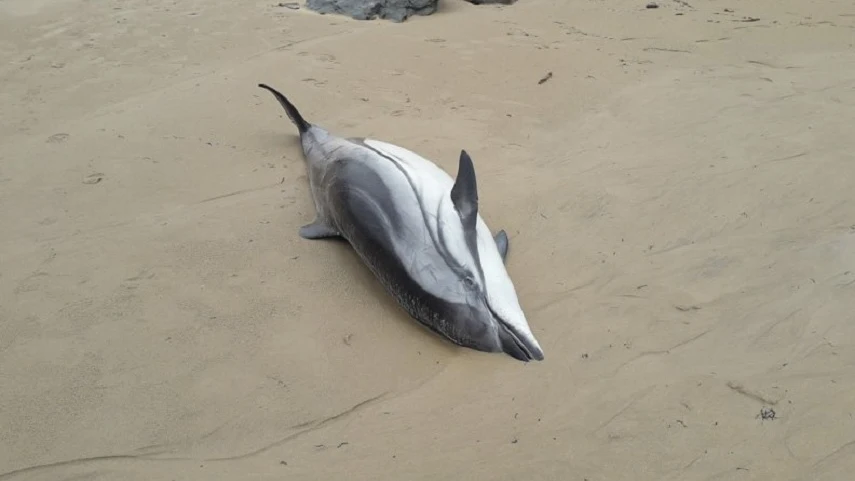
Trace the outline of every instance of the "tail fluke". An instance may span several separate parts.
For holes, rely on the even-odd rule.
[[[311,126],[301,115],[295,106],[282,94],[275,89],[265,84],[262,83],[257,86],[271,92],[282,106],[290,119],[296,126],[300,134],[305,133]]]

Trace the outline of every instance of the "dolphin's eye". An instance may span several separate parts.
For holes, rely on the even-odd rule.
[[[468,275],[463,278],[463,282],[466,287],[471,289],[475,287],[475,282],[473,277],[469,275]]]

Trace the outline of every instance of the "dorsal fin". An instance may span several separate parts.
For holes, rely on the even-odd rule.
[[[451,199],[460,217],[465,229],[475,229],[478,211],[478,198],[476,177],[473,162],[465,150],[461,150],[459,164],[458,173],[451,191]]]

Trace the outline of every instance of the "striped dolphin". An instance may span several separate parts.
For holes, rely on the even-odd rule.
[[[344,238],[386,290],[410,316],[429,329],[458,345],[484,352],[503,352],[521,361],[544,360],[544,354],[530,328],[504,264],[509,245],[508,237],[502,229],[494,237],[478,212],[478,198],[475,170],[471,159],[465,150],[461,151],[457,176],[455,180],[434,163],[402,147],[369,138],[341,138],[305,120],[295,106],[279,91],[263,83],[258,86],[272,93],[298,130],[316,214],[314,220],[300,228],[299,234],[303,239]]]

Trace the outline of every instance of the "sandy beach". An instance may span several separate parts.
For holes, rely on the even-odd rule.
[[[741,480],[843,481],[855,471],[855,4],[848,0],[661,1],[654,10],[645,1],[520,0],[513,6],[475,6],[460,0],[441,0],[438,13],[402,22],[364,21],[277,6],[275,1],[0,0],[0,481],[486,480],[636,481]],[[315,217],[295,128],[259,81],[284,91],[309,120],[345,136],[369,136],[402,145],[430,158],[454,175],[461,148],[472,154],[478,174],[481,213],[492,229],[508,231],[511,246],[507,267],[546,360],[530,363],[456,347],[421,328],[393,302],[345,243],[301,240],[296,231]]]

